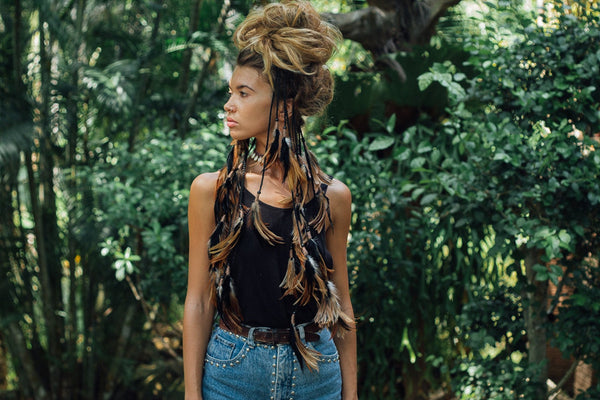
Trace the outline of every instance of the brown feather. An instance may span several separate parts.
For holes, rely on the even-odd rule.
[[[299,334],[299,331],[295,324],[295,312],[291,317],[292,328],[294,332],[295,343],[299,353],[309,370],[310,371],[318,371],[319,369],[318,363],[321,353],[313,349],[309,348],[303,343]]]
[[[297,329],[294,329],[294,333],[297,345],[298,350],[303,360],[310,371],[318,371],[319,369],[318,360],[319,362],[319,357],[322,354],[313,349],[307,347],[302,341],[299,334]]]
[[[257,196],[251,207],[250,211],[253,224],[258,233],[271,245],[279,244],[283,244],[284,242],[282,238],[271,231],[262,220],[258,196]]]

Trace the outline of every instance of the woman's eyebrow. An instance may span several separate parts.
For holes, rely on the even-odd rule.
[[[253,88],[245,84],[241,84],[236,87],[236,91],[237,89],[238,91],[243,89],[246,88],[254,92],[256,92]],[[231,90],[231,86],[229,86],[230,88]]]

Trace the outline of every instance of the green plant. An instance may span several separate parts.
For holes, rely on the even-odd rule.
[[[598,10],[592,9],[576,17],[563,8],[540,22],[535,16],[516,11],[511,6],[494,8],[488,5],[492,11],[500,13],[510,25],[516,20],[521,24],[510,39],[491,29],[490,36],[463,39],[471,54],[468,64],[475,71],[466,95],[452,96],[447,119],[439,129],[451,132],[464,159],[444,160],[437,173],[452,177],[464,185],[442,201],[446,204],[458,203],[462,221],[486,237],[488,251],[472,253],[484,262],[495,263],[508,285],[497,286],[492,280],[486,283],[511,295],[523,309],[524,330],[527,334],[528,350],[518,362],[507,356],[481,357],[482,346],[502,346],[499,338],[473,346],[474,357],[463,360],[460,374],[456,377],[457,391],[466,398],[483,388],[469,373],[475,370],[487,376],[498,373],[498,364],[508,375],[501,387],[513,381],[512,392],[534,399],[546,398],[546,369],[545,348],[548,338],[567,355],[580,359],[595,358],[597,323],[585,317],[597,300],[594,285],[599,254],[598,231],[600,220],[600,190],[597,183],[600,172],[600,155],[596,150],[597,142],[594,138],[600,116],[600,96],[595,89],[599,83],[600,29],[598,25]],[[442,67],[452,73],[452,65],[439,65],[423,82],[439,80],[449,86]],[[497,326],[491,321],[475,329],[470,333],[492,338]],[[524,373],[531,378],[524,387],[515,378]],[[561,291],[564,286],[575,288],[576,293],[571,297]],[[558,285],[557,295],[550,297],[548,289],[550,284]],[[554,323],[553,313],[560,303],[558,315]],[[470,301],[482,301],[473,296]],[[489,391],[500,386],[488,386]],[[487,395],[483,392],[474,398]]]

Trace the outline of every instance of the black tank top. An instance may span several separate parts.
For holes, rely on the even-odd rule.
[[[288,263],[292,229],[292,208],[280,208],[259,202],[262,219],[272,232],[278,235],[283,239],[284,243],[271,245],[263,239],[251,224],[245,223],[238,243],[234,252],[231,264],[231,273],[242,314],[242,320],[245,325],[278,328],[286,328],[290,326],[290,320],[292,312],[296,312],[295,323],[299,324],[312,321],[316,313],[317,305],[313,298],[306,306],[293,307],[293,299],[289,296],[282,298],[283,290],[279,287],[285,275]],[[325,246],[325,233],[317,234],[313,229],[312,234],[328,267],[332,269],[332,258]],[[318,202],[314,198],[305,205],[305,212],[308,221],[312,220],[318,211]],[[256,197],[245,188],[242,201],[244,205],[250,207]],[[325,184],[323,190],[327,190]]]

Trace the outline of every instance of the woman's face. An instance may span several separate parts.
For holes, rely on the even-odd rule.
[[[269,124],[269,109],[271,105],[272,97],[273,92],[269,84],[259,71],[251,67],[237,66],[234,70],[229,86],[230,97],[224,106],[227,116],[226,124],[233,139],[243,140],[255,137],[257,141],[258,151],[264,150],[266,143],[267,131]],[[273,127],[275,113],[273,112],[271,127]]]

